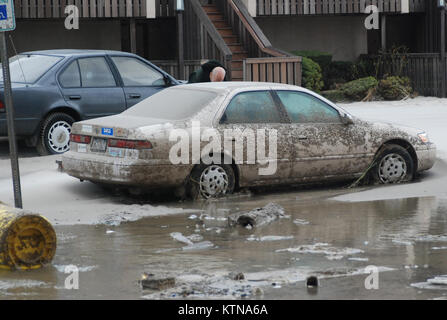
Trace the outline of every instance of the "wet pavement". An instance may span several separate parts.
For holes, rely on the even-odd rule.
[[[18,271],[12,272],[0,271],[0,298],[5,299],[69,299],[73,298],[104,299],[228,298],[259,299],[422,299],[447,298],[447,286],[434,287],[424,283],[427,279],[447,273],[447,198],[435,197],[408,198],[388,200],[351,202],[334,200],[334,196],[352,191],[341,187],[328,189],[322,186],[308,190],[273,191],[250,195],[241,195],[215,201],[187,202],[167,202],[166,206],[190,209],[188,213],[143,218],[137,221],[120,223],[104,221],[106,224],[57,226],[58,248],[53,264],[41,270],[26,272]],[[271,202],[281,205],[288,216],[259,228],[227,227],[227,214],[263,206]],[[177,287],[159,292],[143,290],[138,282],[143,272],[177,276]],[[364,268],[370,265],[379,267],[379,290],[366,290]],[[67,276],[64,272],[67,265],[76,265],[79,269],[79,290],[64,289]],[[320,279],[320,286],[317,291],[309,291],[304,281],[308,275],[317,275]],[[229,276],[230,272],[243,273],[245,279],[234,281]],[[381,187],[366,187],[367,191]]]

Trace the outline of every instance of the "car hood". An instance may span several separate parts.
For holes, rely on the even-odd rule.
[[[398,129],[408,134],[409,135],[416,136],[418,133],[427,132],[423,129],[410,126],[391,122],[386,121],[366,120],[355,117],[354,117],[356,121],[366,122],[378,128],[389,129]]]

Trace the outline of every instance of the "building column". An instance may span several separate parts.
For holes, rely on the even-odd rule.
[[[381,28],[380,26],[381,34],[381,48],[382,52],[386,52],[386,16],[387,15],[383,14],[381,16]]]

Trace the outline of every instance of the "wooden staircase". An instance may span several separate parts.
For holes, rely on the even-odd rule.
[[[224,40],[230,50],[231,50],[233,58],[231,64],[232,81],[243,81],[243,60],[248,58],[248,53],[244,49],[237,35],[234,34],[232,29],[225,19],[223,15],[219,10],[216,5],[211,4],[203,5],[204,10],[215,27]]]

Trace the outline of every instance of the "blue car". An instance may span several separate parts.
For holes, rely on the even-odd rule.
[[[144,99],[169,86],[180,84],[180,82],[148,61],[134,54],[116,51],[80,50],[48,50],[22,53],[10,58],[10,63],[16,134],[19,139],[25,139],[28,146],[35,146],[40,155],[60,154],[69,150],[70,133],[73,122],[117,114],[122,112]],[[4,100],[4,89],[0,87],[0,137],[7,136],[7,127]],[[3,86],[3,76],[0,74],[0,85]]]

